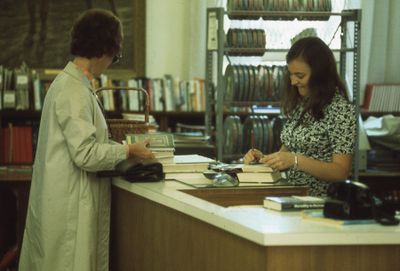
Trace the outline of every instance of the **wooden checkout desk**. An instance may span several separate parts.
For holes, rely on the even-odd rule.
[[[269,195],[305,194],[304,187],[232,188],[197,189],[179,182],[171,181],[132,184],[120,179],[114,179],[112,190],[113,195],[112,210],[110,255],[111,271],[141,270],[184,271],[242,270],[248,271],[269,270],[325,270],[380,270],[400,270],[400,226],[358,225],[335,227],[302,220],[299,212],[278,212],[265,209],[261,206],[263,197]],[[18,223],[17,232],[19,245],[22,238],[29,192],[30,174],[9,174],[0,174],[0,188],[11,187],[16,195],[18,202]]]
[[[126,271],[126,270],[199,271],[216,270],[220,271],[297,270],[350,270],[355,271],[376,270],[400,270],[400,226],[383,226],[376,224],[367,225],[331,226],[302,220],[300,212],[280,212],[268,210],[261,206],[263,196],[268,194],[303,193],[302,188],[289,188],[275,187],[259,189],[240,188],[236,189],[231,188],[197,189],[175,181],[167,181],[156,183],[142,183],[132,184],[120,179],[114,179],[112,191],[113,195],[111,237],[111,270]]]

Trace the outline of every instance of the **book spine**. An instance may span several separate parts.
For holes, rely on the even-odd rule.
[[[324,207],[324,203],[282,203],[282,210],[293,210],[310,209],[315,209],[322,208]]]

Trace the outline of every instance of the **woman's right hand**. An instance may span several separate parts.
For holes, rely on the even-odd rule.
[[[149,139],[144,140],[144,141],[131,144],[128,144],[129,149],[128,158],[133,157],[135,157],[143,159],[155,159],[155,157],[153,153],[147,147],[150,141],[150,139]]]
[[[244,158],[244,162],[245,164],[249,164],[253,162],[257,162],[262,158],[264,157],[263,153],[260,150],[256,149],[251,149],[245,154]]]

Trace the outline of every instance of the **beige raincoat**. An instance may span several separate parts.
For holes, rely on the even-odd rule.
[[[55,79],[46,96],[41,119],[36,156],[34,164],[27,218],[19,266],[19,271],[97,271],[108,270],[108,256],[110,208],[110,179],[100,179],[96,177],[96,171],[113,169],[118,162],[126,158],[126,147],[122,145],[109,143],[106,122],[88,81],[81,70],[70,61],[65,68]]]

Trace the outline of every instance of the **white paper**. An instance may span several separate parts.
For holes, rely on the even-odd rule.
[[[174,163],[178,164],[193,163],[209,163],[214,162],[216,161],[207,157],[195,154],[190,154],[192,155],[175,155],[174,158]]]

